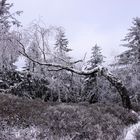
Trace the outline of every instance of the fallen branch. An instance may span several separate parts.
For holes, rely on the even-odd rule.
[[[91,70],[88,70],[80,71],[76,69],[66,66],[60,65],[61,64],[49,63],[45,63],[37,61],[31,58],[26,52],[25,47],[21,42],[17,40],[18,42],[21,46],[23,50],[23,52],[20,51],[21,54],[33,62],[39,64],[39,65],[43,65],[45,66],[57,68],[59,70],[64,70],[69,71],[75,73],[79,75],[83,75],[88,76],[89,74],[92,78],[93,77],[97,76],[97,73],[99,73],[103,76],[115,87],[116,87],[116,88],[120,95],[122,100],[123,107],[130,109],[131,109],[131,102],[129,97],[128,92],[126,88],[120,79],[119,79],[108,71],[106,68],[102,67],[97,67]]]

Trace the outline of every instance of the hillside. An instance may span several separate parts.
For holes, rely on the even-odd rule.
[[[137,119],[135,115],[131,113],[127,110],[119,106],[111,104],[103,104],[99,103],[90,105],[86,103],[73,104],[55,103],[45,103],[40,100],[29,100],[20,98],[15,96],[9,95],[0,94],[0,139],[9,140],[30,140],[34,139],[39,140],[61,140],[59,139],[66,140],[76,140],[85,139],[90,140],[94,139],[94,140],[98,139],[105,140],[113,140],[117,139],[117,137],[121,135],[124,128],[129,125],[137,122]]]

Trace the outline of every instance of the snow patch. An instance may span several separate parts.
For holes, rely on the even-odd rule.
[[[38,136],[40,133],[39,127],[38,129],[36,126],[32,126],[27,128],[26,128],[10,127],[5,130],[2,132],[2,136],[6,136],[6,139],[9,139],[10,137],[10,140],[15,140],[15,139],[19,140],[23,140],[27,139],[32,140],[38,140]]]
[[[136,130],[138,130],[140,127],[140,120],[138,123],[131,126],[124,130],[124,134],[125,134],[124,140],[137,140],[135,136]],[[131,112],[134,114],[140,119],[140,115],[139,117],[138,113],[136,113],[136,112],[132,110]]]
[[[140,122],[137,123],[137,124],[130,126],[132,127],[126,128],[128,129],[124,131],[126,131],[126,134],[124,140],[137,140],[135,137],[135,133],[138,128],[140,128]]]

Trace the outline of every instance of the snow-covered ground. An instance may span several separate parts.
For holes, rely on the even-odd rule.
[[[124,139],[122,140],[137,140],[135,136],[136,131],[140,128],[140,120],[138,123],[133,125],[129,127],[124,130]],[[132,111],[132,113],[136,114],[137,116],[138,114],[136,112]],[[140,116],[137,117],[140,119]]]
[[[1,132],[0,136],[1,134],[0,139],[2,138],[3,139],[9,140],[8,139],[13,140],[17,139],[15,140],[26,140],[24,139],[33,140],[37,140],[37,136],[40,134],[40,130],[36,127],[34,126],[32,126],[28,128],[21,129],[14,127],[16,128],[8,127],[6,131],[5,129],[3,132]]]
[[[136,129],[137,131],[139,127],[140,129],[140,122],[137,123],[137,124],[130,126],[132,127],[126,128],[128,129],[124,131],[127,131],[123,133],[127,133],[126,134],[124,138],[124,140],[137,140],[135,137]]]

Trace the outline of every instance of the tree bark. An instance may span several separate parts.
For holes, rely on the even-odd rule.
[[[115,87],[120,95],[122,100],[123,107],[126,108],[131,109],[132,108],[131,103],[129,96],[128,91],[120,79],[119,79],[109,72],[108,71],[108,70],[103,68],[101,71],[101,74]]]

